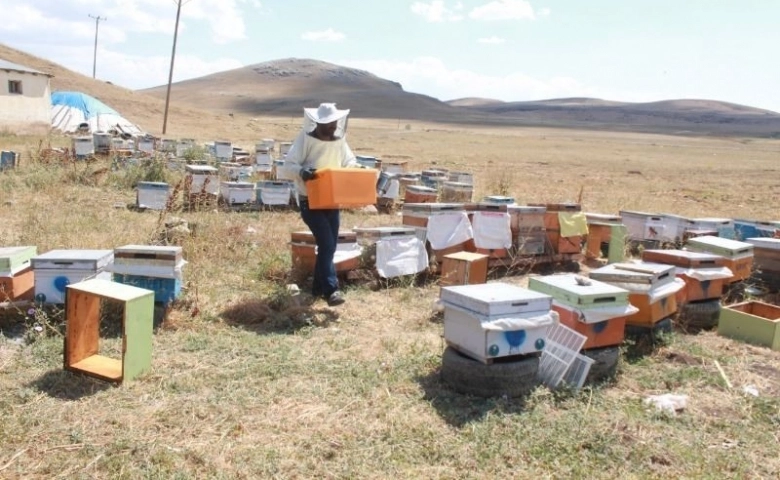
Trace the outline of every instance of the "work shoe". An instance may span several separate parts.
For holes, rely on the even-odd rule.
[[[345,303],[345,299],[342,293],[338,290],[336,290],[327,298],[327,302],[329,306],[336,306]]]

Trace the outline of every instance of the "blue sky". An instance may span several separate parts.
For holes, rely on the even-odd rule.
[[[311,58],[362,69],[402,84],[405,90],[446,100],[464,97],[483,97],[509,101],[582,96],[637,102],[684,98],[713,99],[743,104],[780,112],[780,64],[776,50],[780,44],[780,1],[776,0],[219,0],[184,0],[174,70],[174,81],[286,57]],[[176,13],[176,0],[0,0],[5,21],[0,24],[0,42],[92,76],[95,20],[88,15],[104,17],[98,28],[97,77],[135,90],[167,83]]]

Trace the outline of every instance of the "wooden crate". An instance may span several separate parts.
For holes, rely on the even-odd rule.
[[[732,305],[721,307],[718,329],[718,334],[727,337],[770,348],[774,350],[780,350],[780,306],[773,305],[757,301],[748,301]]]
[[[487,279],[488,261],[488,256],[480,253],[462,252],[445,255],[442,260],[440,285],[444,286],[457,285],[477,284],[486,283]]]
[[[586,341],[582,348],[587,349],[619,345],[623,343],[625,332],[626,317],[620,317],[596,323],[587,323],[580,321],[580,313],[577,308],[568,307],[554,303],[552,309],[559,314],[560,323],[570,328],[587,337]]]
[[[67,286],[66,301],[66,329],[64,343],[64,369],[113,382],[121,382],[133,379],[151,369],[154,302],[154,292],[144,289],[100,279],[92,279]],[[104,299],[120,303],[122,307],[122,349],[121,358],[111,358],[100,354],[100,335],[101,303]]]
[[[32,300],[34,296],[34,272],[31,266],[19,271],[10,276],[0,276],[0,302],[28,300]]]

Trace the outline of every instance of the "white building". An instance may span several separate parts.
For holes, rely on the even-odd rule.
[[[48,132],[51,127],[51,100],[50,81],[51,75],[20,65],[0,59],[0,130],[6,130],[16,133],[41,133]]]

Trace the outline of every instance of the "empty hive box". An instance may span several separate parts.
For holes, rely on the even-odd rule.
[[[774,350],[780,350],[780,307],[758,301],[749,301],[721,307],[718,331],[720,335],[754,344],[768,347]]]
[[[551,295],[553,299],[553,310],[558,313],[562,324],[585,336],[587,340],[583,347],[587,349],[618,345],[624,340],[626,318],[639,310],[630,304],[628,291],[610,284],[572,274],[562,274],[546,276],[533,276],[529,278],[529,289]]]
[[[464,252],[457,252],[443,257],[441,272],[440,285],[444,286],[477,284],[486,283],[487,279],[488,261],[488,256],[480,253]]]
[[[317,170],[315,178],[306,184],[309,206],[313,209],[329,209],[362,207],[375,204],[377,200],[376,190],[377,170],[371,169],[347,168],[327,168]]]
[[[164,210],[168,204],[171,189],[168,183],[162,182],[138,182],[137,187],[137,192],[136,205],[140,208],[147,208],[153,210]]]
[[[93,279],[67,286],[66,327],[64,346],[64,369],[113,382],[121,382],[134,379],[151,368],[153,325],[154,293],[148,290],[100,279]],[[103,300],[118,302],[122,308],[121,332],[122,342],[120,359],[101,354],[100,342],[101,304]]]
[[[518,355],[539,354],[545,347],[548,329],[557,322],[557,315],[551,309],[552,298],[548,295],[504,283],[488,283],[484,284],[441,287],[440,298],[444,306],[444,336],[447,344],[466,355],[484,363],[489,363],[495,358]]]

